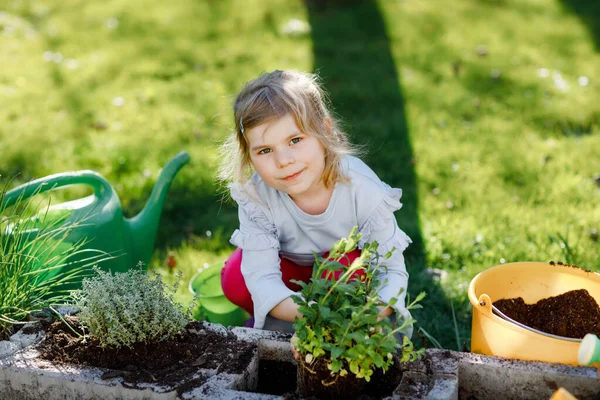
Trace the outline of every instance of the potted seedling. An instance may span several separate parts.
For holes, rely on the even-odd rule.
[[[296,333],[292,343],[299,353],[298,384],[300,395],[306,397],[314,396],[320,399],[337,398],[351,398],[360,393],[376,371],[386,372],[394,364],[397,353],[400,361],[412,361],[420,357],[424,350],[415,350],[409,338],[401,335],[416,321],[410,318],[399,317],[394,324],[387,318],[380,318],[380,306],[393,306],[398,299],[393,299],[391,304],[384,304],[378,297],[381,273],[384,269],[382,262],[390,257],[393,250],[382,257],[377,253],[378,243],[374,242],[365,244],[359,257],[346,268],[339,262],[345,255],[356,248],[361,237],[355,226],[348,238],[343,238],[334,245],[327,258],[317,256],[311,280],[307,283],[295,282],[302,287],[300,294],[292,296],[303,318],[296,318],[294,325]],[[329,280],[322,277],[341,269],[342,273],[336,281]],[[417,303],[426,295],[422,292],[406,309],[420,308]],[[357,278],[357,271],[362,271],[362,276]]]

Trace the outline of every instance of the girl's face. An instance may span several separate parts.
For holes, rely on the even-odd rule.
[[[286,193],[295,201],[320,194],[326,189],[322,179],[325,166],[325,149],[319,140],[314,136],[302,132],[298,127],[293,116],[288,114],[282,118],[266,122],[246,131],[246,136],[249,143],[250,159],[254,167],[265,183],[271,187]]]

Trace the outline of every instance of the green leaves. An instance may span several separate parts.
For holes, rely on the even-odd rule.
[[[344,350],[344,348],[339,346],[335,346],[335,345],[328,348],[330,355],[331,359],[334,360],[338,358],[343,354]]]
[[[419,294],[414,301],[410,302],[410,296],[407,294],[406,300],[408,304],[407,308],[414,309],[421,309],[422,305],[417,303],[423,300],[426,296],[426,292],[420,292]]]
[[[153,278],[143,270],[137,270],[133,269],[125,273],[117,273],[113,274],[95,268],[96,275],[91,278],[84,279],[82,289],[73,292],[73,298],[76,306],[80,309],[79,316],[80,321],[88,328],[90,335],[99,340],[101,347],[110,346],[119,348],[125,346],[132,348],[136,342],[150,343],[168,339],[181,332],[187,323],[189,317],[180,304],[174,301],[173,296],[177,289],[175,285],[170,294],[158,273]]]
[[[291,296],[303,317],[295,321],[294,326],[298,340],[295,346],[301,354],[301,359],[312,362],[319,357],[328,357],[328,366],[332,375],[337,374],[343,376],[349,372],[368,381],[377,367],[385,371],[394,361],[391,354],[401,348],[403,358],[416,359],[421,353],[414,351],[412,344],[406,337],[401,347],[394,334],[405,330],[415,321],[411,319],[399,320],[400,326],[392,326],[389,318],[380,318],[380,306],[387,306],[380,301],[378,296],[381,274],[387,270],[379,260],[389,258],[393,250],[381,258],[377,251],[378,242],[366,243],[361,252],[361,256],[354,260],[349,267],[343,266],[340,261],[349,252],[355,250],[361,237],[355,226],[347,239],[343,238],[332,247],[328,260],[315,254],[315,265],[310,283],[297,283],[302,287],[300,295]],[[421,293],[407,308],[416,308],[425,293]],[[338,280],[329,280],[322,277],[333,277],[336,272],[340,274]],[[360,280],[352,277],[357,271],[361,271],[363,275]],[[388,306],[394,306],[399,299],[393,297]]]
[[[402,352],[401,361],[404,362],[410,361],[414,361],[420,358],[424,352],[425,349],[421,349],[417,351],[414,351],[413,343],[405,335],[403,339]]]

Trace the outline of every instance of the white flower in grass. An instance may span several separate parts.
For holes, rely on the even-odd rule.
[[[119,96],[117,97],[116,97],[112,100],[112,104],[115,106],[120,107],[124,105],[125,104],[125,100],[123,97]]]
[[[106,26],[109,30],[113,30],[117,28],[119,24],[119,22],[117,18],[111,17],[106,22]]]
[[[546,68],[541,68],[537,70],[537,73],[540,78],[546,78],[550,76],[550,73],[548,69]]]
[[[578,79],[578,82],[581,87],[587,87],[590,81],[588,77],[584,76],[580,76]]]
[[[286,23],[282,28],[282,33],[286,35],[293,36],[299,36],[310,32],[310,26],[307,22],[300,20],[296,18],[293,18]]]

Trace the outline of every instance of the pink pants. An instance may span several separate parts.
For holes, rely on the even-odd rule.
[[[225,263],[225,265],[221,272],[221,283],[224,294],[232,303],[238,305],[253,316],[253,302],[244,280],[241,270],[242,254],[242,249],[238,248],[232,254]],[[302,288],[297,284],[290,282],[292,279],[305,282],[309,282],[312,275],[313,268],[309,266],[300,266],[284,258],[281,258],[280,267],[284,284],[293,291],[298,291]],[[361,254],[360,250],[356,249],[341,259],[340,263],[345,266],[349,266]],[[326,278],[336,280],[343,271],[339,270]],[[364,271],[360,270],[352,275],[355,278],[364,275]],[[326,277],[324,272],[323,277]]]

